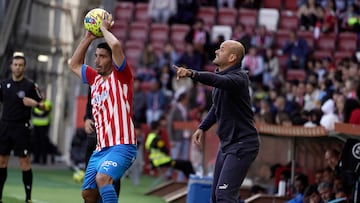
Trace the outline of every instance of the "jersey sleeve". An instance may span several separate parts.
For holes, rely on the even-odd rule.
[[[117,78],[121,78],[121,80],[127,80],[128,82],[132,80],[133,79],[133,75],[132,70],[129,64],[127,62],[125,57],[123,61],[123,62],[119,67],[115,64],[113,63],[114,68],[115,70],[115,74],[119,77]]]
[[[43,99],[40,92],[37,84],[33,82],[31,85],[31,86],[30,90],[26,96],[27,96],[37,101],[38,102],[39,102]]]
[[[92,85],[94,81],[96,76],[98,75],[96,71],[92,68],[89,66],[85,64],[83,64],[82,67],[82,79],[83,83],[87,84]]]

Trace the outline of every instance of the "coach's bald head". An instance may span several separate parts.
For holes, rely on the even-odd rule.
[[[219,71],[223,70],[227,69],[227,68],[235,65],[241,63],[242,60],[245,54],[245,49],[243,45],[239,42],[234,40],[226,40],[221,44],[219,49],[215,51],[216,56],[214,60],[213,59],[213,63],[219,66]]]

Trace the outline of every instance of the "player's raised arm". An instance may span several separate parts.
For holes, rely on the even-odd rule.
[[[111,27],[114,23],[112,19],[112,16],[106,13],[104,15],[104,19],[102,23],[100,28],[103,34],[105,40],[110,47],[112,51],[112,57],[113,61],[116,65],[118,67],[122,65],[124,58],[125,57],[122,49],[121,42],[109,31]]]
[[[82,66],[84,63],[85,56],[88,48],[91,43],[96,37],[88,31],[86,31],[85,35],[76,49],[70,61],[69,65],[69,69],[73,72],[81,79],[82,79],[81,73],[82,67]]]

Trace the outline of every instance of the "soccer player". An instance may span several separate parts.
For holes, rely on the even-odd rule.
[[[137,151],[136,144],[136,139],[132,117],[133,74],[131,69],[127,63],[120,42],[109,30],[113,22],[110,15],[106,14],[100,28],[106,43],[102,43],[98,44],[95,54],[95,59],[96,69],[83,64],[86,52],[91,43],[97,38],[88,31],[87,31],[74,53],[71,60],[69,67],[83,82],[91,85],[91,100],[95,129],[97,136],[97,146],[90,159],[85,173],[82,196],[87,203],[94,203],[98,202],[111,203],[119,201],[112,183],[118,181],[135,160]]]
[[[44,110],[44,104],[37,86],[34,82],[25,77],[26,63],[25,57],[21,56],[14,56],[11,65],[11,78],[1,81],[0,86],[0,101],[3,106],[2,116],[0,122],[0,203],[2,203],[2,195],[3,189],[7,176],[7,167],[11,151],[14,150],[14,155],[19,158],[20,167],[22,171],[22,177],[26,195],[25,202],[31,202],[31,196],[33,176],[30,160],[31,135],[30,122],[32,107],[39,107]]]
[[[218,151],[215,165],[213,182],[212,187],[212,203],[234,203],[239,201],[239,195],[240,187],[244,179],[251,164],[257,156],[259,148],[259,138],[258,133],[254,125],[254,115],[252,110],[249,89],[250,82],[247,73],[242,70],[241,63],[245,53],[245,49],[241,43],[233,40],[227,40],[220,45],[220,48],[215,51],[216,58],[212,61],[218,67],[215,73],[197,71],[175,66],[177,78],[189,77],[194,80],[213,87],[212,96],[213,103],[208,113],[195,132],[192,137],[195,144],[200,145],[204,132],[211,128],[217,122],[217,132],[220,142],[220,147]]]

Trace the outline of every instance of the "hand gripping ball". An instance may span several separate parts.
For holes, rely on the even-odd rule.
[[[110,15],[106,10],[99,8],[94,8],[87,13],[84,19],[84,25],[85,29],[89,31],[94,35],[97,37],[102,37],[103,35],[100,29],[101,24],[106,14]]]

